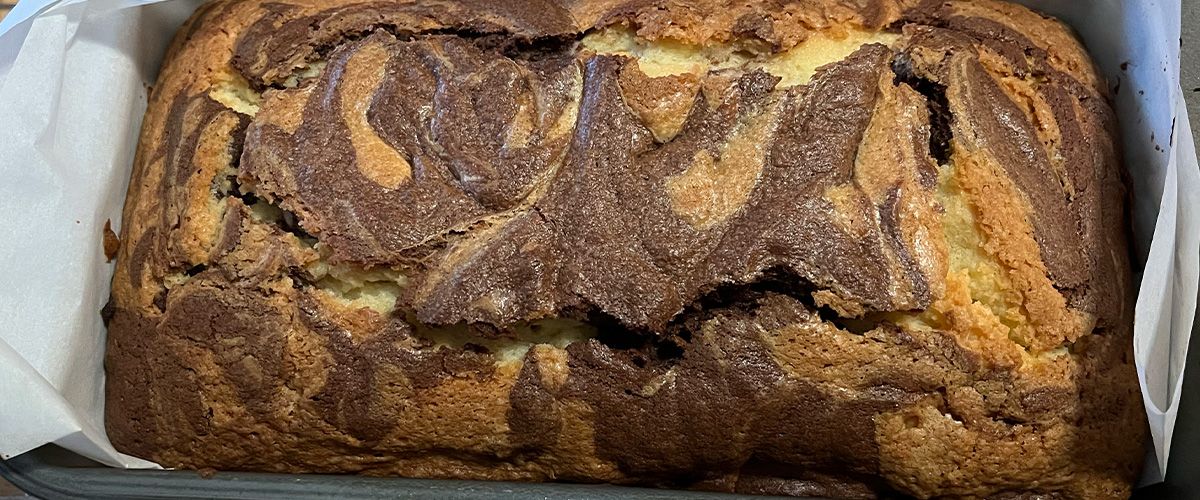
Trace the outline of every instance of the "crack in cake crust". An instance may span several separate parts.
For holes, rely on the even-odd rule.
[[[825,1],[789,4],[577,0],[561,2],[290,2],[220,1],[205,7],[180,31],[151,100],[131,181],[109,319],[107,428],[117,449],[176,467],[524,480],[598,481],[727,491],[843,497],[1055,495],[1072,498],[1122,497],[1136,475],[1145,428],[1130,353],[1132,303],[1112,111],[1085,54],[1062,24],[1002,2]]]

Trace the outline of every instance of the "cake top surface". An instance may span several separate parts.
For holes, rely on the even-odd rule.
[[[207,3],[180,32],[152,96],[126,210],[114,296],[110,359],[157,359],[145,373],[116,362],[109,379],[129,387],[152,371],[175,382],[136,399],[123,392],[112,413],[141,407],[196,420],[197,443],[147,448],[173,464],[258,466],[359,472],[383,464],[385,450],[406,474],[482,477],[677,481],[693,471],[738,471],[765,481],[805,463],[831,488],[800,493],[850,495],[878,490],[865,477],[885,476],[888,487],[913,495],[991,495],[1046,477],[1048,491],[1117,492],[1133,468],[1113,457],[1136,445],[1136,431],[1118,443],[1101,420],[1124,426],[1137,419],[1126,350],[1132,315],[1120,170],[1112,140],[1116,121],[1086,53],[1064,25],[1019,6],[996,1],[459,1],[377,2],[288,0]],[[214,440],[239,425],[286,443],[251,457]],[[978,447],[995,447],[995,463],[975,455]],[[116,435],[144,442],[124,426]]]
[[[993,19],[1034,14],[1000,3],[870,3],[815,2],[769,6],[759,3],[547,2],[256,3],[242,30],[211,57],[221,65],[178,94],[171,115],[233,108],[246,132],[235,184],[227,192],[285,211],[320,266],[386,274],[401,282],[400,302],[427,324],[476,323],[502,327],[544,318],[599,312],[633,328],[661,331],[688,306],[727,287],[765,281],[789,283],[844,316],[927,309],[943,290],[949,254],[936,233],[938,167],[954,150],[995,160],[1022,198],[1015,207],[1033,241],[1005,242],[1013,258],[1030,262],[1044,296],[1059,296],[1060,308],[1027,342],[1049,349],[1089,329],[1087,320],[1070,316],[1065,300],[1093,301],[1113,295],[1088,288],[1089,248],[1075,244],[1100,223],[1072,207],[1073,170],[1091,167],[1064,154],[1084,154],[1083,138],[1074,130],[1037,130],[1036,113],[1077,114],[1068,96],[1103,100],[1085,56],[1073,41],[1050,53],[1048,47],[1069,34],[1045,19],[1020,32]],[[1048,111],[1011,101],[998,78],[1021,79],[1031,75],[1048,80],[1053,91],[1030,97]],[[188,142],[186,125],[164,131],[171,144]],[[951,109],[932,115],[927,100],[947,100]],[[902,30],[902,17],[929,23]],[[195,102],[193,93],[206,94],[212,102]],[[1087,313],[1122,310],[1086,306]],[[313,282],[328,276],[309,268]]]

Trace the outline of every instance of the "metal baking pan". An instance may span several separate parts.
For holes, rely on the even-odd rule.
[[[0,463],[0,476],[33,496],[54,499],[239,499],[284,498],[301,500],[330,498],[351,499],[415,498],[458,499],[519,499],[548,498],[611,500],[617,499],[648,500],[766,498],[736,495],[596,485],[405,479],[350,476],[220,472],[206,478],[193,471],[120,470],[106,467],[52,445],[40,448]],[[1133,498],[1140,500],[1188,500],[1200,498],[1200,347],[1189,351],[1180,410],[1174,435],[1167,482],[1135,490]],[[1188,91],[1200,87],[1200,30],[1200,1],[1183,2],[1183,45],[1192,47],[1182,51],[1182,85]],[[1200,138],[1200,92],[1192,91],[1186,94],[1196,136]]]
[[[609,500],[756,499],[765,497],[613,486],[552,483],[530,483],[382,478],[347,475],[313,475],[219,472],[207,478],[194,471],[128,470],[108,468],[50,444],[0,463],[0,474],[13,484],[36,497],[54,499],[246,499],[281,498],[301,500],[314,499],[365,499],[426,498],[452,500],[481,499],[570,499]]]

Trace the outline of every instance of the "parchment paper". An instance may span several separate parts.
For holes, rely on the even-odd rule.
[[[147,94],[171,34],[198,4],[197,0],[22,0],[0,24],[0,231],[0,415],[0,457],[7,458],[51,442],[111,466],[156,467],[152,463],[116,452],[105,437],[103,422],[103,326],[98,312],[106,301],[113,266],[105,262],[100,241],[106,219],[117,227]],[[1136,310],[1135,356],[1153,440],[1142,482],[1162,481],[1178,407],[1188,342],[1195,314],[1200,262],[1200,172],[1179,84],[1180,4],[1164,0],[1023,0],[1026,4],[1060,17],[1076,28],[1111,84],[1121,86],[1114,99],[1121,124],[1125,163],[1132,177],[1135,262],[1144,266]]]

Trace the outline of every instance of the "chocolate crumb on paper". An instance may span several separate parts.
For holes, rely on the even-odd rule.
[[[106,220],[103,230],[103,247],[106,260],[110,262],[116,257],[119,248],[120,242],[118,237],[111,227],[111,220]]]

